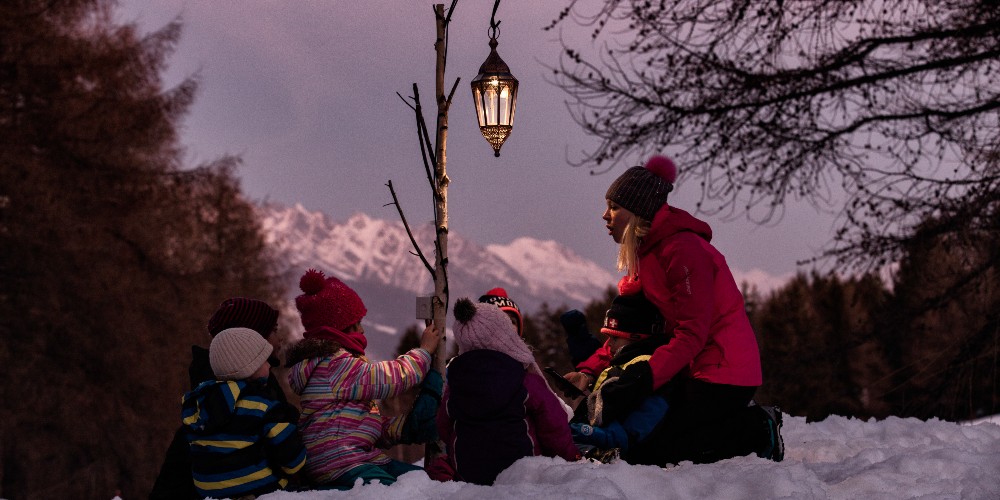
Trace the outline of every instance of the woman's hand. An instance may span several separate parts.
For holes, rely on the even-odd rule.
[[[420,347],[426,350],[433,355],[441,343],[442,333],[433,323],[429,323],[426,327],[421,337]]]

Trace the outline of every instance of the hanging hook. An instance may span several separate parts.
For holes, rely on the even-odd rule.
[[[500,22],[495,20],[495,16],[499,6],[500,0],[496,0],[493,8],[491,17],[490,26],[490,39],[496,39],[498,34],[498,29]]]

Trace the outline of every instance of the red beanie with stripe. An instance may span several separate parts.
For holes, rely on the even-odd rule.
[[[514,319],[518,335],[524,337],[523,326],[523,318],[520,310],[516,303],[509,298],[505,289],[498,287],[488,291],[477,300],[481,303],[487,303],[495,305]]]

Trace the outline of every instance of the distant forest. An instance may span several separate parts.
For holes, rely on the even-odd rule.
[[[177,125],[194,99],[197,83],[191,78],[168,90],[161,87],[160,72],[181,34],[178,22],[141,38],[134,27],[113,25],[113,1],[18,1],[0,2],[0,337],[0,497],[12,500],[35,498],[146,498],[171,437],[179,424],[179,399],[188,386],[187,368],[192,344],[208,345],[207,320],[223,299],[241,294],[275,302],[284,292],[277,287],[254,208],[242,195],[235,172],[239,159],[225,157],[204,165],[183,165]]]
[[[887,284],[876,273],[844,278],[834,273],[799,274],[782,287],[765,296],[744,283],[745,304],[759,343],[765,382],[755,397],[760,403],[778,405],[787,413],[813,421],[836,415],[869,418],[899,417],[934,418],[959,421],[1000,413],[1000,291],[996,266],[989,267],[979,281],[956,283],[949,278],[978,265],[1000,245],[1000,241],[979,240],[972,246],[931,238],[925,245],[911,249]],[[526,341],[534,347],[539,366],[553,366],[564,373],[572,369],[559,316],[568,308],[544,305],[539,312],[525,316]],[[606,310],[617,292],[610,288],[603,297],[589,303],[584,310],[591,333],[598,334]],[[418,344],[416,328],[411,328],[400,345],[401,352]]]

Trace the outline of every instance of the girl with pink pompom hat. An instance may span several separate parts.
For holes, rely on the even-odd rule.
[[[398,442],[424,442],[435,439],[433,419],[442,390],[442,377],[431,366],[431,357],[439,345],[443,331],[431,323],[423,332],[419,347],[414,348],[392,360],[375,362],[365,356],[367,341],[361,321],[368,311],[359,295],[341,280],[310,268],[300,279],[301,294],[294,300],[305,329],[302,340],[288,350],[288,384],[300,400],[299,428],[308,456],[305,468],[306,480],[310,487],[349,489],[360,479],[365,485],[376,480],[387,485],[393,483],[399,475],[422,468],[389,458],[383,449]],[[382,400],[399,395],[418,385],[421,390],[409,414],[390,417],[381,413]],[[429,414],[430,421],[422,415]]]
[[[658,308],[673,339],[657,349],[647,361],[632,364],[611,387],[604,387],[605,405],[620,405],[626,414],[656,391],[668,397],[671,409],[651,439],[665,449],[650,454],[648,462],[639,457],[638,462],[662,465],[687,460],[703,462],[756,452],[780,460],[780,413],[768,415],[757,406],[749,406],[762,377],[758,345],[745,310],[744,299],[722,254],[711,244],[712,230],[708,224],[666,202],[677,176],[677,167],[667,156],[651,156],[645,165],[629,168],[613,182],[606,193],[607,207],[602,217],[610,235],[619,246],[618,268],[626,274],[619,283],[620,295],[642,294]],[[609,365],[610,354],[606,344],[566,377],[584,388]]]

